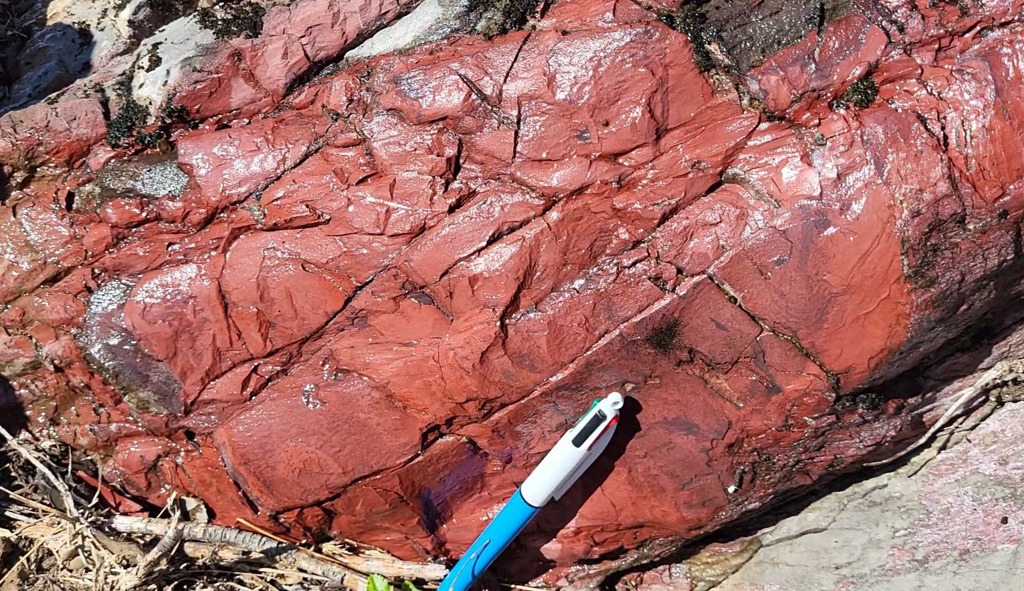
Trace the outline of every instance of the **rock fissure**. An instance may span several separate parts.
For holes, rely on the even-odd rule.
[[[758,317],[744,305],[739,295],[726,283],[713,273],[709,272],[704,275],[719,289],[729,302],[738,308],[752,320],[759,325],[761,329],[790,343],[805,357],[821,370],[828,380],[833,395],[837,397],[841,395],[840,384],[840,376],[826,367],[819,361],[802,345],[796,337],[777,331],[766,321]]]

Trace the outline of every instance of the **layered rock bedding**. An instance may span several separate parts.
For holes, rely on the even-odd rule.
[[[536,6],[466,7],[467,31],[406,50],[334,62],[413,7],[413,3],[302,0],[245,9],[251,26],[216,33],[208,28],[244,7],[229,4],[183,15],[149,33],[49,99],[0,117],[4,191],[0,208],[0,372],[16,391],[31,429],[101,457],[105,480],[157,505],[173,492],[203,498],[220,524],[241,518],[294,535],[326,534],[374,544],[411,560],[460,555],[513,490],[594,397],[616,389],[631,397],[622,425],[608,452],[583,481],[520,538],[502,567],[520,579],[584,561],[647,555],[744,518],[829,477],[891,454],[934,422],[944,385],[913,379],[914,373],[1020,320],[1021,222],[1024,199],[1024,1],[962,2],[693,3],[569,0]]]

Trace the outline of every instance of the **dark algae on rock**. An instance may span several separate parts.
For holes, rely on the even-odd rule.
[[[662,354],[669,354],[676,348],[676,341],[679,331],[679,320],[671,319],[665,321],[658,325],[649,332],[645,338],[646,343],[656,351]]]
[[[225,39],[243,36],[249,38],[257,37],[263,29],[263,19],[266,14],[266,9],[263,5],[246,0],[222,2],[213,6],[205,7],[198,10],[196,14],[199,24],[211,31],[217,39]]]
[[[878,94],[878,87],[874,80],[868,75],[854,82],[841,96],[842,100],[859,108],[866,108],[874,102]]]
[[[693,48],[695,63],[701,72],[710,72],[716,65],[711,53],[713,44],[718,44],[721,40],[718,29],[709,23],[708,19],[698,3],[686,3],[676,11],[658,11],[660,19],[675,30],[685,34],[689,40]]]
[[[108,126],[107,143],[112,147],[124,147],[130,144],[138,129],[146,123],[150,112],[137,102],[132,95],[131,83],[132,79],[130,73],[125,73],[111,86],[114,94],[114,103],[118,105],[117,112],[109,119]]]
[[[847,13],[849,9],[850,0],[768,0],[756,2],[738,2],[731,0],[698,0],[685,3],[676,10],[653,8],[662,20],[674,29],[686,34],[693,46],[695,62],[705,73],[715,67],[729,69],[741,74],[760,64],[769,56]]]
[[[469,0],[469,12],[474,15],[477,20],[476,31],[488,39],[514,31],[522,29],[527,23],[530,17],[538,7],[538,0]]]

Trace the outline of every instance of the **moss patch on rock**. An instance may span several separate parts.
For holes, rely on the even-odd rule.
[[[655,327],[645,338],[646,343],[653,349],[658,352],[664,354],[668,354],[675,350],[676,346],[676,341],[679,331],[679,322],[675,319],[670,319]]]
[[[877,97],[879,90],[877,84],[869,75],[862,78],[853,83],[842,95],[829,101],[829,106],[834,110],[844,110],[852,107],[865,108],[871,105]]]

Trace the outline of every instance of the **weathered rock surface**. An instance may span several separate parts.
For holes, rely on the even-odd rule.
[[[803,500],[788,507],[784,518],[768,515],[733,527],[732,541],[688,549],[688,558],[620,576],[616,582],[616,589],[651,591],[704,591],[713,588],[729,591],[847,591],[933,589],[944,591],[1014,588],[1024,574],[1020,544],[1024,530],[1024,473],[1021,462],[1024,386],[1024,329],[984,335],[972,346],[914,376],[915,380],[953,399],[974,391],[963,419],[947,426],[932,444],[903,462],[888,464],[856,483],[850,479],[811,502]]]
[[[1020,223],[1024,203],[1022,2],[922,6],[893,2],[839,11],[799,32],[803,40],[767,57],[707,32],[691,8],[610,0],[556,2],[531,28],[488,39],[457,37],[356,63],[292,88],[317,65],[335,58],[412,5],[305,0],[268,10],[260,35],[213,42],[145,103],[183,105],[193,124],[166,122],[142,157],[106,145],[103,102],[87,97],[40,104],[0,118],[0,157],[10,181],[0,216],[0,371],[17,389],[37,429],[105,457],[105,478],[157,503],[175,489],[204,498],[221,523],[243,517],[275,528],[327,532],[378,545],[409,558],[461,554],[494,511],[595,395],[617,388],[633,397],[615,443],[586,479],[521,537],[504,568],[518,578],[647,544],[637,560],[750,514],[913,439],[936,414],[924,411],[945,390],[899,380],[904,373],[930,363],[977,326],[1019,321]]]
[[[941,454],[916,477],[902,472],[872,479],[813,504],[807,511],[780,524],[775,532],[785,539],[761,550],[718,588],[724,591],[907,591],[917,589],[962,590],[1014,589],[1024,577],[1024,561],[1020,546],[1024,532],[1023,466],[1020,461],[1024,407],[1019,401],[1000,410],[960,445]]]

